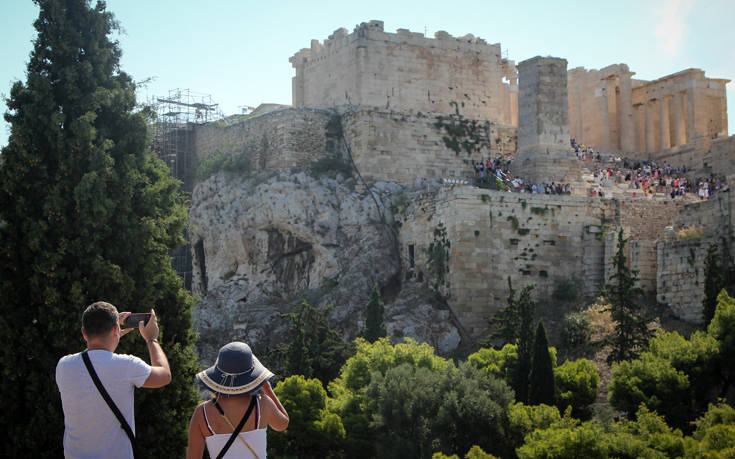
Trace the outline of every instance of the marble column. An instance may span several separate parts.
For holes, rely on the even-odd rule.
[[[660,116],[661,150],[667,149],[671,147],[670,136],[669,104],[670,102],[671,96],[665,96],[659,99],[660,105]]]
[[[595,151],[608,150],[610,147],[610,133],[607,97],[606,89],[603,87],[597,89],[595,92],[595,97],[597,98],[598,112],[596,127],[596,135],[595,144],[593,147]]]
[[[653,122],[653,114],[655,99],[651,99],[645,103],[645,145],[647,153],[651,153],[655,151],[655,138]]]
[[[510,99],[510,120],[512,125],[517,127],[519,122],[518,117],[518,78],[516,77],[510,79],[509,97]]]
[[[686,135],[687,143],[690,143],[697,135],[695,120],[695,94],[693,89],[690,88],[686,90],[686,97],[684,100],[684,106],[687,114]]]
[[[683,138],[683,134],[685,129],[682,111],[682,98],[680,94],[674,94],[670,102],[670,109],[672,117],[673,127],[673,137],[672,146],[676,147],[685,144],[686,142]]]
[[[635,150],[636,140],[635,135],[633,109],[632,96],[632,82],[631,77],[633,73],[620,74],[620,103],[618,108],[619,118],[620,144],[620,149],[626,152],[631,152]]]
[[[617,75],[612,75],[605,80],[605,86],[607,97],[608,108],[609,138],[609,143],[608,145],[611,150],[619,150],[620,146],[619,139],[619,135],[618,112],[619,108],[617,102],[617,93],[616,89],[617,85]]]

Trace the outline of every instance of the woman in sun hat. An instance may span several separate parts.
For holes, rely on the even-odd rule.
[[[221,347],[215,365],[195,375],[198,383],[213,394],[214,398],[199,405],[195,410],[190,423],[187,459],[202,459],[205,444],[211,458],[252,458],[261,459],[266,457],[266,427],[270,426],[277,431],[285,430],[289,421],[288,414],[273,391],[269,381],[274,375],[258,361],[247,344],[240,342],[233,342]]]

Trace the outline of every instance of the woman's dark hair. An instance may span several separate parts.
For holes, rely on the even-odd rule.
[[[90,304],[85,310],[82,316],[82,326],[87,336],[90,337],[99,336],[107,334],[113,327],[117,326],[118,320],[118,310],[111,304],[106,302],[101,301]]]

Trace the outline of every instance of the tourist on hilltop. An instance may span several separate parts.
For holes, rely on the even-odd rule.
[[[258,361],[247,344],[240,342],[232,342],[220,348],[215,365],[197,374],[196,379],[203,388],[214,394],[212,399],[201,404],[196,408],[190,422],[187,459],[201,459],[206,445],[210,458],[266,458],[266,430],[268,426],[277,431],[285,431],[289,422],[288,414],[271,387],[269,381],[274,375]]]
[[[130,316],[130,312],[119,313],[113,304],[99,301],[89,305],[82,314],[82,335],[87,344],[87,350],[62,357],[56,366],[56,380],[61,397],[65,428],[63,443],[65,457],[76,458],[99,457],[133,459],[135,430],[134,409],[134,389],[142,387],[149,388],[160,388],[170,383],[171,377],[168,361],[157,339],[159,332],[156,315],[152,309],[146,324],[142,320],[136,324],[141,337],[146,341],[151,362],[150,366],[137,356],[114,353],[121,337],[131,332],[134,328],[121,329],[120,325]]]

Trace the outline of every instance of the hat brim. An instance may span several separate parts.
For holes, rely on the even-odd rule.
[[[266,382],[275,375],[264,367],[254,355],[253,357],[253,368],[248,372],[235,375],[228,374],[223,372],[217,368],[216,364],[209,368],[197,374],[196,379],[204,388],[214,393],[227,396],[238,395],[247,395],[255,392]]]

